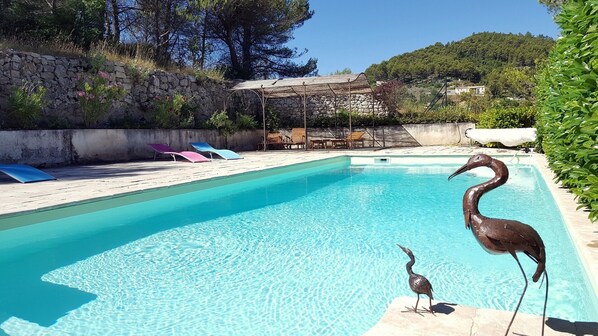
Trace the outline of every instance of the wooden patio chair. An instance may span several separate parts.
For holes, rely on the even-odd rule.
[[[305,146],[306,132],[305,128],[293,128],[291,131],[290,141],[291,139],[291,145],[296,145],[300,148],[304,148]]]
[[[266,139],[266,143],[267,149],[286,149],[290,148],[291,142],[288,136],[285,135],[279,132],[270,132],[269,134],[268,132]],[[261,147],[263,147],[263,144],[260,144]]]
[[[347,136],[346,140],[350,148],[352,148],[356,147],[356,144],[360,143],[362,148],[364,147],[364,143],[365,139],[364,138],[365,132],[363,131],[355,131],[353,132]]]

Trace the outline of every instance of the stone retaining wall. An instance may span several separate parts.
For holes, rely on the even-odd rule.
[[[46,97],[47,105],[43,112],[45,121],[48,125],[59,125],[69,127],[80,124],[82,119],[77,94],[82,87],[84,77],[90,74],[91,66],[88,60],[81,58],[71,58],[36,54],[31,52],[5,51],[0,50],[0,110],[6,110],[8,98],[13,90],[24,82],[43,85],[47,90]],[[226,84],[205,78],[200,79],[190,75],[160,71],[144,73],[119,63],[105,62],[103,68],[109,75],[110,82],[120,85],[126,90],[126,96],[115,104],[110,114],[100,123],[106,125],[110,119],[114,124],[125,118],[132,120],[148,119],[147,109],[155,98],[180,94],[186,96],[197,120],[206,120],[215,112],[221,110],[225,107],[229,94]]]
[[[388,115],[388,109],[380,102],[372,98],[372,95],[357,94],[351,95],[350,104],[348,95],[330,96],[308,96],[306,99],[306,107],[307,117],[310,121],[318,117],[327,115],[333,116],[336,108],[337,113],[343,110],[348,111],[350,110],[363,115],[370,115],[373,113],[379,116]],[[303,102],[301,97],[293,97],[282,99],[272,99],[267,101],[267,105],[271,110],[276,112],[282,118],[288,118],[291,122],[301,124],[303,123]]]
[[[219,82],[206,78],[197,78],[188,74],[157,71],[145,73],[124,64],[106,61],[101,68],[109,75],[109,83],[121,85],[126,92],[125,96],[114,104],[109,115],[100,120],[99,126],[120,127],[128,127],[150,119],[149,110],[154,99],[180,94],[186,97],[196,121],[205,121],[215,113],[227,107],[235,112],[256,116],[256,120],[261,120],[261,106],[257,97],[250,93],[231,94],[228,89],[233,83]],[[8,104],[8,98],[15,88],[24,83],[38,84],[48,89],[44,100],[48,103],[43,112],[40,128],[71,128],[82,124],[82,117],[77,92],[81,90],[85,79],[92,74],[92,67],[89,60],[81,58],[42,55],[31,52],[22,52],[10,50],[0,50],[0,111],[5,111]],[[351,94],[351,109],[348,96],[310,96],[306,101],[308,115],[310,119],[325,115],[331,115],[343,109],[369,115],[373,112],[378,115],[383,115],[389,112],[379,101],[373,100],[371,95]],[[303,103],[300,97],[267,100],[267,107],[276,112],[281,119],[302,124],[303,116]],[[5,116],[4,112],[0,117],[0,127]]]

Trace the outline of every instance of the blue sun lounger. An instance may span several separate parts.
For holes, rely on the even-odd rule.
[[[5,164],[0,166],[0,171],[19,181],[23,183],[36,182],[40,181],[55,180],[56,178],[38,169],[28,165],[20,164]]]
[[[224,159],[228,160],[239,159],[243,158],[237,153],[233,151],[226,149],[216,149],[209,144],[205,142],[191,142],[190,145],[194,147],[198,152],[207,153],[211,156],[209,157],[212,158],[212,154],[216,154]]]

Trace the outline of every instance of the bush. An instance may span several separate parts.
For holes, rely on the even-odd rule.
[[[8,102],[8,124],[17,128],[33,128],[37,126],[37,122],[41,115],[45,104],[44,98],[47,90],[43,86],[25,82],[20,87],[15,88],[9,97]]]
[[[474,122],[478,119],[478,114],[468,111],[468,109],[455,105],[449,105],[435,110],[424,112],[419,112],[401,113],[396,117],[401,124],[423,124],[457,122]]]
[[[186,97],[180,94],[176,94],[173,96],[158,97],[153,100],[151,108],[151,117],[150,115],[151,122],[154,127],[167,129],[172,128],[176,128],[181,126],[181,119],[183,108],[186,103]]]
[[[249,130],[256,129],[258,124],[254,117],[253,116],[237,113],[235,122],[236,126],[239,130]]]
[[[281,128],[280,118],[279,117],[278,112],[271,108],[272,107],[268,107],[267,106],[266,111],[267,114],[265,119],[266,127],[270,132],[276,131]]]
[[[125,96],[125,90],[118,85],[109,83],[109,76],[106,72],[98,71],[97,74],[90,75],[83,81],[82,90],[77,92],[82,113],[83,121],[86,127],[94,127],[101,118],[107,115],[114,102]]]
[[[551,168],[563,185],[576,194],[579,202],[588,207],[590,220],[598,221],[598,120],[596,110],[598,103],[598,29],[598,4],[594,1],[568,0],[556,20],[562,29],[562,38],[558,39],[555,48],[551,53],[548,62],[538,76],[536,90],[539,112],[537,126],[541,148],[545,152]]]
[[[536,108],[532,106],[522,106],[520,107],[509,107],[505,108],[501,107],[493,107],[485,111],[479,115],[479,121],[477,124],[477,128],[524,128],[533,127],[535,123]]]
[[[222,110],[214,113],[208,121],[209,125],[217,129],[221,135],[227,137],[233,134],[236,130],[234,123],[230,119],[226,111]]]

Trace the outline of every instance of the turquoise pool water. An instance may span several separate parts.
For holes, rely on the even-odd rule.
[[[223,180],[211,188],[66,217],[0,231],[0,330],[9,335],[328,335],[360,335],[376,323],[394,297],[411,295],[404,266],[408,259],[395,243],[410,247],[418,259],[413,270],[427,276],[434,286],[436,300],[495,309],[514,309],[523,285],[522,276],[512,256],[486,254],[464,226],[460,208],[464,189],[489,177],[491,172],[483,168],[447,181],[457,165],[374,167],[349,167],[343,162],[318,167],[228,184]],[[482,198],[481,211],[490,216],[516,219],[533,225],[545,240],[550,280],[549,316],[577,321],[598,321],[596,304],[554,202],[534,167],[512,165],[510,182]],[[531,282],[520,311],[541,315],[544,289]],[[522,255],[523,268],[531,275],[535,265]]]

